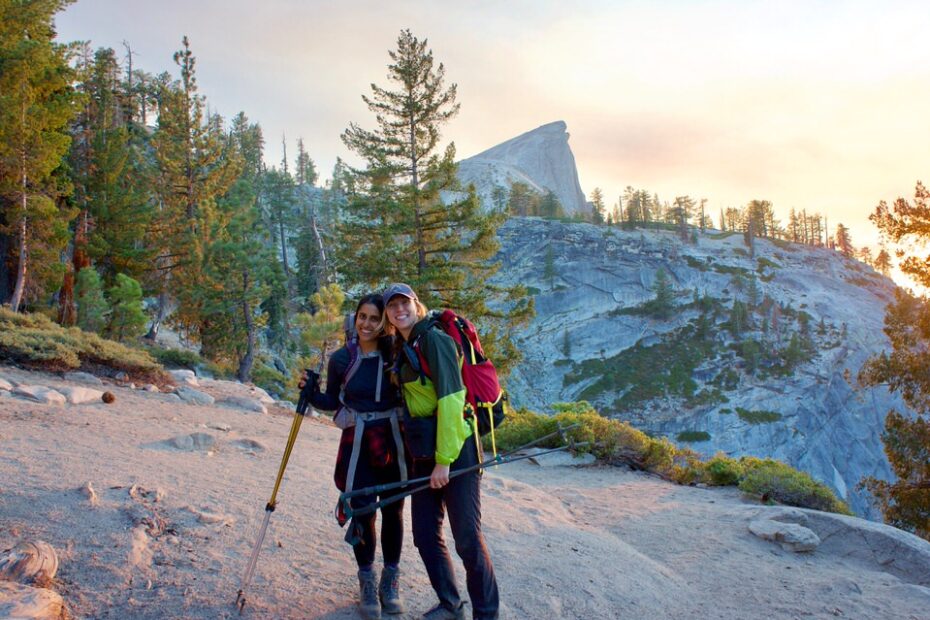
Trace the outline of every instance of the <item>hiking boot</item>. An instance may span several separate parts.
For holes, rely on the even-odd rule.
[[[376,583],[376,576],[373,570],[363,571],[359,570],[358,574],[360,593],[360,609],[363,617],[367,620],[380,620],[381,616]]]
[[[378,590],[382,609],[383,612],[389,614],[400,614],[404,612],[404,606],[399,594],[399,574],[400,572],[398,567],[385,567],[382,572]]]
[[[459,607],[455,610],[450,610],[440,604],[428,611],[422,616],[422,620],[464,620],[465,618],[464,604],[460,603]]]

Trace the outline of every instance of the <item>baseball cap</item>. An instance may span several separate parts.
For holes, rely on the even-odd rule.
[[[388,286],[382,295],[385,305],[395,296],[400,295],[404,296],[412,300],[418,300],[417,295],[409,285],[402,283],[393,283]]]

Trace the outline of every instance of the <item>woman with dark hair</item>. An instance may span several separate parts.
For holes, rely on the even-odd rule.
[[[457,552],[464,564],[473,619],[492,620],[498,618],[499,596],[493,566],[481,532],[480,497],[480,472],[474,471],[450,478],[450,473],[478,464],[478,436],[463,415],[466,399],[466,392],[461,375],[460,358],[454,341],[433,322],[414,291],[407,284],[393,284],[384,291],[385,314],[389,323],[397,330],[402,352],[397,357],[396,368],[408,415],[404,418],[407,446],[413,461],[411,478],[430,477],[430,489],[411,495],[412,530],[414,541],[423,561],[432,586],[440,602],[422,617],[426,620],[456,620],[464,618],[464,607],[457,588],[453,568],[443,535],[444,516],[447,512]],[[419,359],[427,362],[428,374]]]
[[[390,329],[384,322],[382,296],[375,294],[364,296],[358,303],[354,316],[354,333],[348,337],[346,345],[333,353],[328,364],[325,391],[321,392],[314,372],[310,377],[312,394],[309,401],[315,409],[337,412],[333,420],[342,430],[334,477],[337,487],[343,492],[407,479],[403,444],[400,434],[398,417],[403,411],[398,389],[388,378],[392,364]],[[400,614],[405,610],[399,595],[399,567],[403,538],[403,499],[381,508],[381,544],[384,566],[379,582],[373,567],[377,542],[374,512],[352,519],[347,540],[351,540],[358,567],[361,612],[366,619],[379,619],[382,611],[387,614]],[[351,499],[352,509],[358,510],[379,501],[374,494]],[[381,499],[403,491],[399,489],[380,495]]]

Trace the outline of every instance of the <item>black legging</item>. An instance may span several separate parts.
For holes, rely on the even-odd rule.
[[[381,531],[381,544],[384,564],[399,564],[403,542],[403,512],[404,500],[399,500],[380,509],[382,518]],[[356,518],[347,527],[358,527],[361,542],[352,547],[359,567],[370,566],[374,562],[377,545],[377,536],[375,527],[376,511]],[[358,460],[353,488],[360,489],[370,486],[397,482],[400,478],[395,449],[392,453],[393,462],[384,468],[372,467],[363,454]],[[351,499],[352,508],[357,510],[373,503],[377,500],[373,494]],[[405,489],[399,489],[380,494],[381,500],[401,492]]]

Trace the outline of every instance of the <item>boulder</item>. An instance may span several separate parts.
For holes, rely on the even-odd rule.
[[[193,371],[185,369],[178,369],[168,371],[176,382],[196,387],[200,385],[195,373]]]
[[[20,542],[16,546],[0,555],[0,580],[7,581],[13,581],[24,584],[47,583],[55,577],[59,564],[57,554],[51,545],[41,540]]]
[[[74,386],[70,386],[59,389],[69,403],[74,404],[82,404],[92,402],[99,402],[102,400],[103,392],[92,388]]]
[[[152,384],[148,384],[143,387],[144,391],[156,393],[160,392],[159,388],[156,385]]]
[[[48,404],[66,404],[66,398],[60,393],[52,389],[43,386],[23,385],[18,385],[12,391],[13,394],[19,396],[41,403]]]
[[[12,383],[8,380],[0,376],[0,391],[11,391],[14,387]]]
[[[275,399],[270,396],[265,390],[259,387],[255,386],[250,386],[249,391],[251,395],[259,400],[265,404],[275,404]]]
[[[215,404],[215,399],[210,395],[183,385],[177,388],[176,395],[183,401],[190,404],[209,406]]]
[[[750,522],[749,529],[753,534],[765,540],[779,543],[784,549],[796,552],[807,552],[812,551],[820,545],[821,539],[811,530],[806,527],[793,523],[782,522],[769,519],[758,519]]]
[[[228,396],[217,402],[217,404],[226,407],[238,409],[249,412],[263,414],[267,413],[267,408],[260,400],[253,398],[234,396]]]
[[[57,620],[61,617],[63,609],[63,601],[60,595],[53,591],[45,588],[38,588],[26,585],[9,582],[0,582],[0,618],[8,618],[38,620]]]
[[[95,385],[99,386],[102,385],[102,381],[96,376],[86,372],[77,371],[75,372],[71,372],[65,373],[64,378],[65,380],[70,382],[85,383],[91,385]]]

